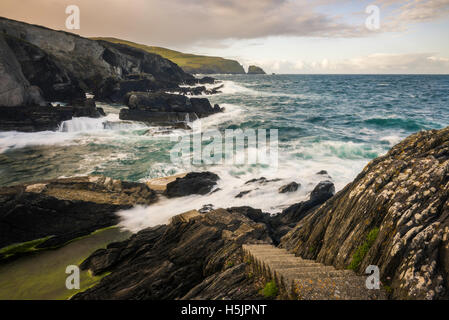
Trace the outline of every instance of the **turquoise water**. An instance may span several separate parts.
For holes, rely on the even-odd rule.
[[[449,125],[449,76],[405,75],[268,75],[264,76],[230,75],[220,75],[216,78],[224,81],[223,93],[209,98],[212,103],[218,103],[226,108],[226,112],[202,119],[202,129],[279,129],[279,166],[276,172],[265,172],[263,168],[254,165],[240,166],[211,165],[189,168],[171,163],[169,151],[176,143],[169,140],[173,133],[169,134],[163,128],[152,128],[136,123],[126,123],[118,120],[118,112],[122,106],[100,104],[108,114],[104,119],[75,119],[64,124],[59,132],[25,133],[0,132],[0,185],[16,184],[26,181],[95,173],[121,179],[140,181],[190,170],[210,170],[220,174],[225,189],[219,199],[209,199],[203,200],[233,205],[250,204],[275,212],[287,204],[305,198],[315,183],[323,178],[315,174],[322,169],[327,171],[339,189],[352,180],[370,160],[384,153],[403,138],[417,131],[442,128]],[[275,185],[269,190],[261,189],[244,199],[237,200],[233,197],[245,181],[262,175],[280,178],[279,184],[297,181],[303,185],[298,192],[285,196],[278,195],[276,191],[279,185]],[[201,205],[190,198],[190,204],[197,206]]]

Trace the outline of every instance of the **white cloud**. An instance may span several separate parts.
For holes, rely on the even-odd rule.
[[[449,74],[449,59],[444,57],[440,57],[430,53],[406,54],[391,54],[377,53],[350,59],[334,61],[326,58],[320,61],[311,61],[307,62],[301,61],[275,60],[266,60],[252,61],[252,63],[262,66],[266,72],[289,73],[351,73],[384,74],[406,73],[411,74],[417,73],[418,74]]]

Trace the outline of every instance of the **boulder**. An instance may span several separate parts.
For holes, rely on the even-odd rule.
[[[350,268],[362,274],[369,265],[379,266],[382,284],[388,288],[392,299],[448,299],[449,287],[449,239],[449,127],[441,130],[423,131],[412,135],[394,147],[385,155],[371,161],[355,179],[342,190],[323,205],[300,221],[298,225],[282,239],[281,246],[290,250],[299,256],[339,268]]]
[[[125,97],[125,102],[129,109],[122,109],[119,116],[121,120],[126,120],[141,121],[153,125],[170,125],[182,122],[189,122],[208,115],[223,111],[218,105],[213,108],[208,99],[202,98],[188,98],[183,95],[164,93],[166,92],[130,92]]]
[[[174,181],[167,184],[165,193],[169,198],[176,197],[180,197],[195,194],[203,195],[211,192],[213,188],[217,183],[219,176],[213,173],[209,172],[192,172],[181,178],[178,178]]]
[[[23,74],[21,66],[14,53],[7,42],[4,35],[0,35],[0,102],[0,106],[10,107],[34,105],[47,105],[39,89],[30,85],[30,83]]]
[[[299,184],[295,182],[292,182],[279,188],[279,193],[284,193],[293,192],[297,191],[300,185]]]

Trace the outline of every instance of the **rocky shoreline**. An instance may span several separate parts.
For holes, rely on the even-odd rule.
[[[261,276],[250,276],[251,269],[242,251],[242,244],[277,244],[301,257],[334,266],[338,269],[350,268],[362,274],[367,265],[379,265],[382,284],[392,299],[439,299],[447,297],[447,263],[449,168],[449,127],[439,131],[434,130],[415,134],[396,146],[387,154],[370,162],[356,179],[335,196],[332,182],[324,180],[311,192],[309,200],[295,204],[274,216],[250,207],[238,207],[223,209],[195,210],[173,217],[168,224],[144,229],[125,241],[111,244],[93,253],[80,267],[97,275],[110,273],[96,286],[76,295],[73,299],[243,299],[264,298],[259,293]],[[166,181],[165,190],[157,193],[144,184],[123,182],[102,177],[69,178],[0,189],[2,207],[0,220],[1,248],[16,242],[48,239],[38,245],[43,248],[62,245],[69,240],[119,222],[112,212],[138,204],[152,205],[161,196],[174,197],[215,192],[214,186],[219,177],[212,173],[190,173]],[[364,239],[377,230],[374,241],[361,253]]]
[[[212,85],[217,81],[210,77],[198,79],[184,71],[172,62],[160,56],[130,46],[99,40],[92,40],[61,31],[57,31],[0,17],[0,26],[4,32],[0,36],[0,68],[5,71],[0,74],[0,130],[29,132],[51,130],[56,130],[62,121],[70,120],[74,117],[94,117],[105,116],[103,110],[95,107],[95,101],[111,103],[122,103],[128,105],[129,109],[122,109],[121,119],[144,122],[153,125],[171,125],[182,128],[178,123],[185,123],[187,114],[192,120],[222,111],[219,106],[212,107],[206,98],[185,98],[186,94],[201,95],[219,94],[220,84],[208,90],[204,85]],[[147,101],[137,106],[131,102],[136,100]],[[93,94],[96,100],[86,99],[87,94]],[[63,102],[65,105],[53,106],[53,102]],[[155,95],[158,99],[149,99],[148,95]],[[171,100],[184,101],[178,105]]]
[[[96,285],[76,295],[72,299],[255,299],[292,298],[291,292],[277,291],[269,295],[260,290],[269,283],[282,289],[282,280],[267,276],[265,265],[256,265],[243,250],[243,246],[251,244],[265,245],[300,257],[303,268],[319,265],[327,276],[340,275],[349,269],[361,276],[369,265],[379,266],[382,288],[391,299],[448,299],[449,292],[449,127],[444,129],[419,132],[409,137],[391,149],[387,154],[371,161],[353,181],[335,195],[335,186],[325,171],[319,171],[320,180],[304,202],[294,203],[274,216],[252,206],[215,208],[213,203],[172,217],[169,223],[144,229],[123,241],[110,243],[107,247],[96,251],[79,265],[83,269],[105,277]],[[0,78],[0,130],[32,132],[58,129],[61,123],[76,117],[101,117],[106,115],[94,102],[123,103],[126,107],[120,110],[120,120],[143,122],[150,125],[190,129],[186,122],[225,111],[218,105],[212,106],[207,98],[189,97],[219,93],[221,84],[211,77],[197,79],[163,57],[124,44],[88,39],[72,34],[0,18],[0,67],[3,71]],[[158,201],[193,195],[199,196],[222,192],[217,186],[220,177],[212,172],[191,172],[174,177],[168,177],[146,183],[128,182],[95,175],[34,182],[0,188],[0,264],[28,254],[59,247],[98,230],[120,224],[117,211],[155,205]],[[262,185],[275,181],[261,177],[246,182],[235,198],[243,198]],[[301,186],[292,180],[277,191],[284,194],[295,191]],[[262,69],[253,67],[251,73],[262,74]],[[86,98],[88,93],[93,93],[95,100]],[[56,101],[62,102],[59,106],[51,105]]]

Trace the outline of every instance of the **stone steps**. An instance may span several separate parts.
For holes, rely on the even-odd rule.
[[[297,257],[283,249],[268,245],[243,245],[244,254],[255,262],[256,269],[275,279],[282,288],[290,296],[301,299],[314,300],[327,300],[331,299],[354,300],[372,300],[387,299],[384,290],[370,290],[366,288],[366,277],[356,275],[352,270],[338,270],[331,266],[326,266],[312,260],[308,260]]]

